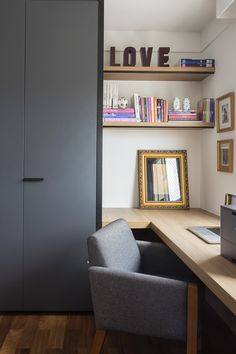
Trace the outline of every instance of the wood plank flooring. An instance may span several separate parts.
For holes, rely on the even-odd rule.
[[[95,331],[95,324],[93,315],[88,313],[62,314],[0,314],[0,354],[88,354],[90,349]],[[186,348],[185,343],[175,341],[171,341],[155,338],[139,336],[115,332],[108,332],[103,348],[102,354],[186,354]],[[206,307],[206,314],[203,339],[203,354],[236,354],[236,337],[210,307]]]
[[[0,354],[88,354],[90,349],[95,331],[95,324],[92,314],[54,314],[50,315],[46,314],[28,314],[8,315],[0,315]],[[165,354],[184,354],[185,350],[184,343],[165,341],[146,337],[130,335],[122,333],[109,332],[104,344],[102,354],[150,354],[154,353]]]

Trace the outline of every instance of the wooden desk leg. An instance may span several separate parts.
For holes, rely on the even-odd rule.
[[[198,322],[198,289],[197,285],[192,283],[188,283],[188,290],[187,311],[187,354],[197,354],[197,342]]]
[[[104,330],[96,330],[95,336],[93,340],[92,346],[90,352],[90,354],[100,354],[105,338],[107,332]]]
[[[198,352],[201,353],[202,351],[202,336],[199,336],[198,339]]]

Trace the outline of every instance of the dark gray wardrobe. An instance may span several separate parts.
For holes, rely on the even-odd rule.
[[[101,226],[101,131],[103,43],[103,1],[21,0],[0,0],[0,41],[1,45],[0,68],[0,160],[1,164],[0,179],[1,185],[0,210],[0,311],[62,311],[91,310],[91,305],[87,268],[87,237]]]

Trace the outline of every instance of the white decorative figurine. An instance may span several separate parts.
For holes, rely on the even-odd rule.
[[[180,98],[179,97],[175,97],[174,99],[173,106],[174,111],[179,111],[180,109]]]
[[[183,110],[186,111],[190,111],[190,100],[187,96],[185,99],[184,97],[183,104]]]
[[[128,99],[127,99],[123,97],[122,97],[118,100],[118,104],[119,108],[124,109],[128,106]]]

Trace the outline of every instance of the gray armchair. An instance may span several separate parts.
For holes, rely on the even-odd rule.
[[[119,219],[104,227],[88,238],[89,264],[90,262],[89,272],[93,305],[96,324],[97,329],[91,351],[92,354],[100,354],[107,330],[114,330],[143,335],[154,336],[164,338],[185,340],[187,344],[187,354],[193,354],[197,353],[198,292],[197,285],[193,282],[194,276],[172,252],[163,244],[140,241],[136,242],[126,220]]]

